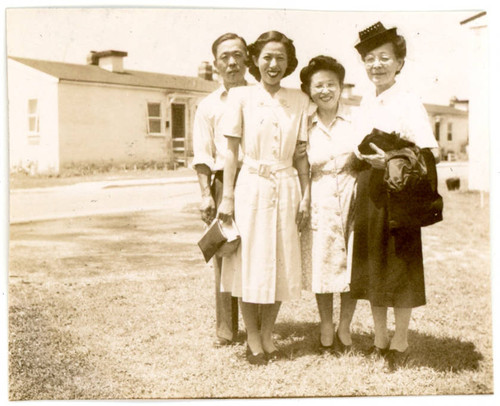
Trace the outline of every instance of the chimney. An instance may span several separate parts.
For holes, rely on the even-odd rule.
[[[97,59],[95,55],[97,51],[91,50],[89,54],[87,56],[87,64],[90,65],[98,65],[98,57]]]
[[[87,57],[87,63],[91,65],[96,65],[103,69],[107,70],[111,72],[120,73],[124,73],[123,64],[123,58],[129,54],[127,52],[112,50],[108,50],[106,51],[97,52],[95,51],[90,51],[90,53]]]
[[[349,83],[344,83],[343,91],[342,93],[342,97],[346,99],[350,99],[353,95],[353,91],[354,85]]]
[[[208,62],[206,61],[202,61],[198,68],[198,77],[203,79],[212,81],[213,79],[213,72],[212,65]]]
[[[467,100],[461,100],[456,97],[456,96],[451,99],[449,105],[454,108],[460,110],[469,112],[469,101]]]

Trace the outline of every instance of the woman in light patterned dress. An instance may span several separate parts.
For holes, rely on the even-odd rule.
[[[352,244],[353,196],[356,179],[356,166],[359,162],[353,152],[358,145],[348,111],[340,102],[345,74],[345,68],[333,58],[321,55],[313,58],[300,74],[302,90],[307,93],[318,108],[309,120],[309,131],[307,153],[311,169],[311,212],[310,223],[301,234],[303,272],[306,287],[315,293],[320,317],[319,349],[321,353],[332,351],[337,354],[348,351],[352,345],[350,326],[357,300],[351,299],[349,290],[351,263],[347,254],[348,246]],[[333,320],[333,292],[341,292],[341,305],[339,325],[336,332]]]
[[[307,113],[309,102],[308,97],[299,90],[280,87],[281,79],[294,71],[297,65],[293,43],[284,35],[274,30],[261,35],[248,49],[251,60],[249,71],[260,82],[256,85],[230,89],[223,125],[224,135],[229,139],[224,171],[224,190],[218,216],[224,221],[230,221],[235,210],[235,220],[241,236],[241,243],[235,255],[225,259],[222,272],[222,291],[230,291],[235,296],[241,298],[241,310],[247,333],[247,360],[252,364],[262,365],[278,357],[279,353],[272,339],[272,334],[281,302],[300,298],[301,288],[301,268],[299,230],[304,222],[309,205],[307,157],[300,158],[293,167],[293,157],[297,141],[307,141]],[[243,164],[234,188],[234,181],[239,147],[243,152]],[[261,323],[259,327],[259,308]]]

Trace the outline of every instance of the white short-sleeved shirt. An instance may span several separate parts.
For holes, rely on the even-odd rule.
[[[387,132],[394,132],[399,133],[401,137],[413,142],[420,148],[438,148],[438,144],[433,134],[426,109],[419,97],[402,89],[396,82],[393,86],[379,95],[371,94],[363,99],[355,119],[359,141],[368,134],[375,128]]]
[[[308,148],[307,149],[309,161],[313,168],[318,167],[322,170],[330,170],[336,167],[334,158],[342,156],[344,157],[352,153],[357,145],[356,135],[354,132],[350,112],[340,103],[336,119],[329,129],[320,121],[316,112],[310,117]]]
[[[203,164],[207,165],[212,171],[222,170],[224,167],[224,160],[227,148],[227,141],[223,134],[221,129],[222,117],[226,107],[228,92],[223,85],[201,101],[197,109],[195,116],[193,130],[193,147],[194,157],[191,165],[194,169],[195,165]]]

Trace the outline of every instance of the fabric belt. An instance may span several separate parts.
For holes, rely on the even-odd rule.
[[[312,170],[311,173],[311,178],[313,179],[317,179],[327,175],[337,175],[343,172],[342,170],[340,171],[339,171],[336,169],[331,169],[329,170]]]
[[[247,156],[245,156],[243,160],[243,164],[247,167],[250,173],[254,173],[266,178],[270,178],[274,176],[277,172],[291,167],[293,163],[292,159],[286,161],[270,162],[256,160]]]

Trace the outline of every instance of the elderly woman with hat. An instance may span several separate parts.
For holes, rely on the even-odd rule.
[[[370,300],[375,332],[374,346],[369,350],[374,357],[385,357],[389,370],[393,370],[405,364],[408,357],[408,331],[412,308],[426,304],[420,227],[406,227],[391,229],[388,223],[388,194],[384,182],[384,176],[387,163],[387,153],[372,142],[372,154],[361,154],[358,149],[357,155],[368,164],[366,169],[359,174],[357,186],[351,283],[351,294],[353,298]],[[358,33],[360,42],[355,47],[360,55],[369,79],[375,86],[373,94],[364,97],[359,112],[359,137],[369,134],[375,129],[388,133],[396,133],[403,139],[414,143],[435,164],[431,150],[438,147],[431,128],[425,108],[418,97],[402,89],[396,78],[404,66],[406,54],[405,38],[397,33],[397,28],[387,29],[379,22]],[[394,335],[390,339],[387,327],[387,307],[394,307],[395,327]]]

